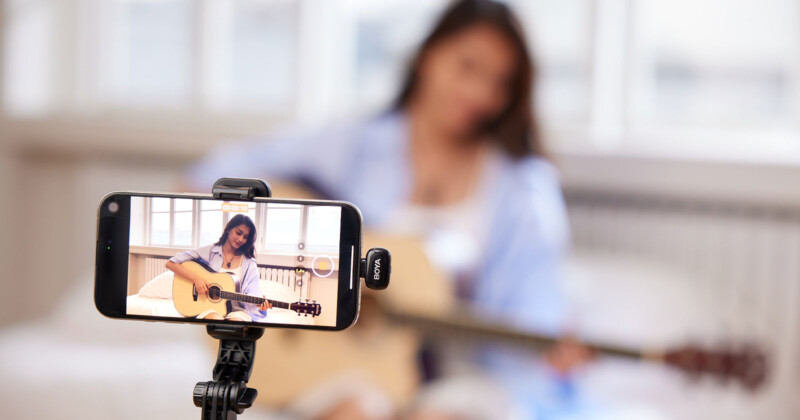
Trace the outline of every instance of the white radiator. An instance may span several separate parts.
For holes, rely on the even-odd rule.
[[[771,375],[778,393],[789,395],[800,386],[800,310],[800,209],[781,209],[734,204],[672,200],[590,193],[569,192],[567,198],[574,250],[578,252],[628,257],[655,262],[693,274],[685,279],[675,278],[676,287],[685,287],[711,297],[704,309],[709,317],[719,320],[715,340],[753,338],[770,353],[772,364]]]
[[[165,267],[165,263],[169,259],[165,257],[155,257],[151,256],[145,258],[145,282],[149,281],[160,274],[167,270]]]
[[[298,299],[304,299],[308,297],[308,287],[311,276],[309,272],[305,272],[302,277],[298,277],[294,269],[269,267],[259,266],[259,274],[261,278],[270,281],[276,282],[285,286],[296,293]]]

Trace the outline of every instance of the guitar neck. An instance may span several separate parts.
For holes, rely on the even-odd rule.
[[[486,338],[504,342],[508,342],[529,348],[543,350],[556,344],[560,341],[553,337],[526,332],[521,332],[517,330],[483,322],[470,317],[450,317],[446,318],[415,315],[390,311],[388,313],[390,319],[405,324],[409,324],[419,327],[434,337],[450,336],[457,334],[469,339],[477,339]],[[632,359],[659,359],[661,355],[602,343],[581,343],[594,353]]]
[[[220,298],[236,301],[255,304],[260,305],[267,301],[275,308],[291,309],[290,303],[274,300],[238,293],[224,291],[220,291]]]
[[[735,379],[748,389],[754,390],[764,384],[767,378],[769,366],[767,357],[763,351],[754,345],[740,345],[738,349],[709,350],[691,346],[669,349],[662,352],[649,352],[607,344],[582,341],[581,345],[598,354],[661,363],[684,372],[695,375],[700,373],[715,376],[723,381],[729,378]],[[510,342],[527,348],[546,349],[561,341],[553,337],[515,330],[499,325],[487,323],[472,316],[460,314],[456,317],[433,317],[421,315],[403,314],[391,311],[387,311],[390,320],[417,326],[431,337],[442,337],[454,335],[474,340],[487,339]]]

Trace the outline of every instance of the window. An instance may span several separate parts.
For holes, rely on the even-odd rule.
[[[339,247],[340,235],[341,208],[332,206],[326,207],[321,206],[317,207],[308,207],[307,223],[306,246],[308,250],[323,251],[337,251]]]
[[[404,67],[438,14],[448,3],[444,1],[411,2],[403,1],[389,1],[378,3],[368,1],[354,2],[348,12],[353,25],[355,49],[354,54],[354,69],[350,82],[358,100],[356,105],[367,110],[385,106],[394,96],[399,88],[400,81],[404,74]],[[401,14],[404,19],[397,19]]]
[[[794,117],[792,113],[797,91],[797,55],[800,48],[800,5],[795,1],[773,0],[707,0],[700,2],[689,0],[674,0],[667,2],[638,2],[633,10],[636,26],[632,39],[636,43],[632,55],[634,60],[631,115],[638,124],[698,126],[743,127],[786,125]]]
[[[539,68],[538,93],[535,99],[537,111],[545,120],[558,123],[585,123],[588,118],[591,74],[592,0],[515,0],[510,2],[513,8],[517,11],[529,41],[529,46]]]
[[[270,204],[267,206],[266,227],[264,238],[264,248],[268,250],[297,250],[299,245],[302,241],[303,210],[303,206],[288,204]]]
[[[204,200],[176,199],[154,197],[143,200],[140,207],[145,208],[149,216],[144,226],[150,237],[144,241],[144,245],[184,248],[195,248],[216,243],[221,236],[225,225],[237,214],[245,214],[253,220],[257,230],[257,251],[262,252],[280,252],[294,254],[326,252],[337,252],[339,245],[341,208],[333,206],[304,206],[295,204],[238,202],[233,203],[213,200]],[[247,213],[241,213],[241,206],[245,206]],[[132,231],[132,237],[139,237],[138,233]],[[136,244],[142,243],[137,239]],[[238,207],[231,209],[231,205]]]
[[[154,197],[145,201],[149,207],[149,245],[160,246],[195,248],[217,242],[221,235],[226,224],[239,211],[233,212],[223,210],[224,201],[177,199]],[[253,220],[256,226],[260,226],[260,220],[256,217],[258,204],[252,203],[237,203],[245,206],[249,209],[245,214]]]
[[[177,110],[197,108],[210,112],[277,112],[292,106],[295,68],[294,53],[296,46],[296,1],[243,0],[235,2],[198,2],[187,0],[171,0],[155,2],[147,0],[117,0],[107,7],[113,33],[113,42],[106,47],[111,63],[113,87],[108,99],[108,106],[127,108],[169,108]]]
[[[559,121],[579,121],[587,118],[589,96],[591,35],[591,0],[545,0],[525,1],[517,0],[509,3],[518,13],[532,52],[540,67],[540,87],[536,101],[544,116]],[[352,9],[356,46],[352,78],[358,106],[367,109],[386,106],[396,94],[407,64],[412,54],[448,3],[444,1],[410,2],[402,1],[376,2],[354,2]],[[396,19],[401,14],[404,19]]]
[[[92,0],[65,2],[54,0],[28,1],[16,0],[3,3],[6,27],[0,28],[3,32],[3,109],[10,115],[47,116],[54,114],[103,115],[130,115],[131,110],[147,115],[167,110],[176,115],[200,116],[210,113],[231,113],[284,115],[293,108],[297,64],[295,58],[298,40],[298,2],[294,0],[195,1],[189,0]]]
[[[168,198],[154,197],[149,200],[150,206],[150,213],[149,242],[151,245],[174,246],[192,246],[193,221],[192,200],[186,199],[174,199]]]
[[[176,107],[189,105],[191,101],[192,77],[192,2],[188,0],[143,1],[139,0],[116,0],[108,5],[112,31],[107,53],[110,60],[112,90],[108,94],[109,105],[116,106],[161,107],[167,106]]]
[[[304,1],[286,0],[195,1],[189,0],[124,0],[40,1],[10,0],[2,3],[6,24],[3,28],[2,104],[5,116],[118,118],[122,126],[173,123],[189,132],[200,122],[231,136],[248,135],[265,127],[264,121],[311,122],[385,109],[395,95],[409,59],[449,1],[357,0]],[[540,69],[536,105],[549,145],[558,150],[589,149],[628,153],[642,149],[680,155],[684,147],[701,147],[715,158],[733,149],[783,151],[782,158],[800,155],[800,15],[800,3],[794,0],[674,0],[507,0],[520,19]]]
[[[193,230],[193,200],[185,199],[172,199],[173,205],[173,232],[171,245],[176,246],[191,246],[193,242],[192,234]]]
[[[206,83],[206,100],[209,107],[221,110],[233,110],[264,109],[273,111],[292,105],[295,80],[295,52],[297,41],[297,19],[295,2],[284,1],[241,0],[236,2],[217,2],[208,6],[206,23],[213,28],[205,38],[207,42],[206,48],[208,72]]]
[[[199,243],[204,244],[209,244],[214,243],[221,237],[225,224],[226,224],[222,210],[222,203],[218,201],[206,200],[200,201],[200,236]]]
[[[263,250],[303,250],[310,253],[321,252],[335,252],[339,250],[340,222],[341,208],[332,206],[305,206],[289,204],[268,204],[266,215],[266,231],[263,243]]]
[[[247,206],[247,213],[242,213],[239,211],[229,211],[225,208],[229,203],[220,201],[208,200],[201,200],[198,202],[199,224],[198,246],[216,243],[222,235],[224,228],[233,216],[240,213],[247,215],[257,227],[261,225],[260,219],[257,216],[257,209],[263,205],[254,203],[235,203],[240,206]]]
[[[172,200],[167,198],[152,198],[150,201],[151,205],[150,220],[150,234],[149,243],[155,245],[171,245],[171,210]]]
[[[51,2],[14,0],[2,2],[4,16],[2,29],[3,51],[2,91],[3,95],[2,101],[3,109],[9,114],[16,116],[24,116],[41,114],[51,111],[54,104],[54,77],[57,59],[53,40],[55,36],[56,5]]]

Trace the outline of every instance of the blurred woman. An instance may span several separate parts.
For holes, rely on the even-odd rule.
[[[218,147],[190,169],[190,181],[196,189],[206,189],[220,176],[239,176],[302,181],[326,197],[351,201],[361,208],[366,226],[389,231],[417,232],[426,237],[432,258],[455,278],[457,294],[470,302],[476,312],[519,328],[557,334],[562,328],[563,308],[558,272],[568,241],[568,226],[557,170],[546,158],[532,103],[536,69],[527,48],[520,24],[507,6],[488,0],[464,0],[455,2],[442,16],[414,56],[395,103],[387,112],[356,124],[348,124],[311,135],[284,134]],[[538,362],[531,357],[496,350],[481,359],[499,377],[533,377]]]

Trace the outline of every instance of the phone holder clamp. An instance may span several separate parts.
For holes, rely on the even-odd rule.
[[[212,190],[213,198],[222,199],[251,200],[255,197],[272,197],[272,192],[270,186],[266,181],[260,179],[240,178],[221,178],[214,183]]]

